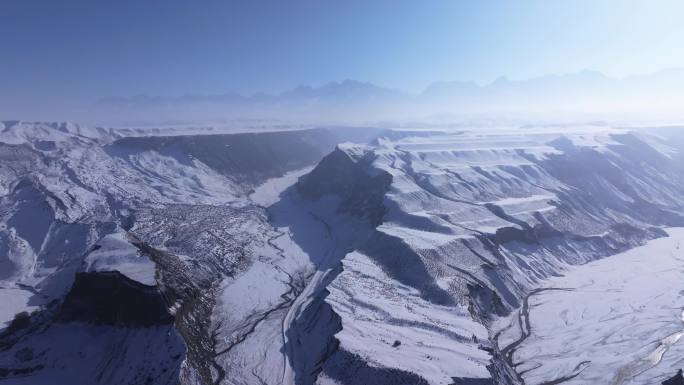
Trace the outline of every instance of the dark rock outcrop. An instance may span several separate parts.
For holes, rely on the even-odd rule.
[[[663,385],[684,385],[684,377],[682,369],[679,369],[676,375],[673,377],[669,379],[662,382]]]
[[[58,319],[64,322],[74,321],[87,322],[104,325],[135,327],[147,327],[174,323],[173,318],[168,312],[161,295],[157,288],[144,285],[130,279],[118,272],[110,272],[86,273],[77,273],[73,286],[67,295],[61,307]]]

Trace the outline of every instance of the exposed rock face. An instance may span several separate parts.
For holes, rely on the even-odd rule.
[[[99,273],[77,273],[73,285],[62,303],[58,318],[63,322],[83,322],[124,327],[147,327],[172,324],[174,319],[169,312],[157,288],[146,286],[130,279],[116,271]]]
[[[99,383],[157,384],[162,385],[177,383],[182,362],[185,355],[185,345],[176,332],[173,324],[174,318],[168,311],[157,289],[140,284],[114,271],[105,273],[78,273],[73,285],[62,303],[53,303],[49,306],[28,316],[15,319],[12,325],[0,334],[0,379],[11,384],[74,383],[82,384]]]
[[[339,205],[340,212],[367,219],[372,225],[380,225],[385,210],[383,201],[392,179],[390,174],[380,171],[376,174],[367,173],[376,157],[371,149],[361,148],[356,148],[346,151],[338,148],[327,156],[308,174],[302,177],[297,186],[300,193],[308,199],[317,200],[326,195],[333,195],[344,198]]]
[[[684,383],[684,376],[682,370],[683,369],[680,369],[677,374],[673,377],[667,380],[662,382],[663,385],[683,385]]]

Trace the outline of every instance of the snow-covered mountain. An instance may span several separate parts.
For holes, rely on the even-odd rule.
[[[596,126],[566,126],[440,131],[337,127],[308,130],[226,134],[166,130],[159,132],[95,129],[75,125],[11,121],[0,125],[0,323],[0,380],[14,384],[356,384],[521,384],[528,378],[520,368],[532,348],[516,352],[523,339],[510,330],[524,327],[522,314],[531,293],[574,266],[620,253],[667,235],[665,227],[684,226],[684,176],[681,131],[660,129],[655,134]],[[574,376],[581,365],[546,381]]]

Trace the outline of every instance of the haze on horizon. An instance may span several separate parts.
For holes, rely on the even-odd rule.
[[[3,58],[0,62],[0,119],[71,120],[102,123],[217,121],[235,119],[267,119],[335,123],[422,119],[437,116],[489,115],[514,116],[543,115],[545,120],[557,113],[568,117],[581,112],[582,118],[629,119],[679,121],[678,107],[684,99],[683,82],[684,52],[680,47],[684,34],[684,3],[674,0],[643,2],[637,0],[482,2],[303,1],[295,3],[238,1],[193,3],[179,0],[136,2],[8,0],[2,4],[7,21],[0,25],[0,44]]]

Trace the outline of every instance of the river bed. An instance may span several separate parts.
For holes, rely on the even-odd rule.
[[[514,313],[508,320],[509,327],[500,334],[499,345],[505,350],[508,345],[511,359],[527,385],[542,384],[659,384],[684,366],[684,341],[680,340],[684,333],[684,247],[684,228],[667,229],[669,237],[654,240],[643,246],[600,260],[569,268],[562,277],[555,277],[544,281],[543,287],[529,296],[527,308]]]

